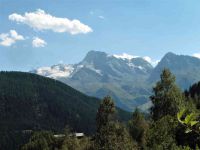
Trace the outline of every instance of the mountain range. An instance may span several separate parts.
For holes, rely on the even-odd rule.
[[[177,55],[170,52],[165,55],[155,67],[144,57],[135,57],[128,55],[110,55],[104,52],[96,51],[89,51],[84,59],[80,63],[70,65],[66,64],[60,64],[54,65],[50,67],[41,67],[31,71],[33,73],[52,78],[58,80],[71,86],[76,89],[89,95],[101,98],[107,95],[112,96],[118,106],[126,110],[131,111],[136,107],[138,107],[143,110],[147,110],[151,104],[149,100],[149,96],[151,95],[152,88],[159,79],[161,71],[165,68],[169,68],[176,77],[178,85],[183,89],[187,89],[191,85],[196,82],[200,80],[200,59],[191,56],[181,55]]]

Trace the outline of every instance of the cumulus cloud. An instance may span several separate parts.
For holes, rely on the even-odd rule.
[[[43,39],[36,37],[34,37],[32,42],[32,46],[37,48],[41,47],[45,47],[47,44]]]
[[[8,47],[14,44],[15,42],[16,44],[16,41],[24,40],[24,37],[23,36],[18,34],[15,30],[11,30],[7,33],[4,33],[0,34],[0,38],[1,42],[0,40],[0,45]]]
[[[25,24],[35,29],[40,30],[53,30],[51,31],[60,33],[65,32],[69,33],[73,35],[78,34],[84,34],[94,31],[89,26],[82,23],[78,20],[77,19],[71,20],[70,20],[67,18],[61,18],[53,16],[47,13],[44,10],[38,9],[36,11],[32,12],[27,12],[23,15],[15,13],[9,15],[9,20],[19,23]]]

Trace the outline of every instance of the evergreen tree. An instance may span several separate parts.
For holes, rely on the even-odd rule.
[[[148,133],[148,138],[147,143],[148,149],[157,150],[173,150],[177,148],[176,139],[176,134],[175,136],[177,125],[178,125],[178,121],[174,117],[170,116],[164,116],[159,120],[153,123],[153,124],[150,129]]]
[[[89,137],[84,137],[80,138],[80,139],[75,136],[75,135],[69,127],[66,127],[64,131],[65,135],[62,142],[61,150],[94,150],[90,147],[92,146],[92,140],[91,142]]]
[[[111,98],[111,97],[108,96],[104,98],[99,107],[97,112],[96,119],[96,124],[97,130],[95,138],[95,142],[98,147],[103,149],[104,147],[104,150],[106,146],[109,141],[110,137],[108,136],[112,136],[113,132],[112,133],[113,127],[113,123],[111,123],[113,118],[114,112],[115,114],[115,108],[114,103]]]
[[[54,150],[55,144],[55,138],[54,138],[52,133],[50,132],[43,131],[41,132],[37,132],[32,135],[28,143],[23,146],[22,149],[23,150]]]
[[[149,125],[145,119],[143,114],[139,111],[140,110],[136,108],[136,109],[133,113],[132,118],[129,122],[129,130],[130,134],[134,140],[136,140],[139,146],[144,149],[146,144],[146,133],[148,129]]]
[[[97,131],[95,137],[95,149],[100,150],[133,150],[137,147],[136,146],[131,140],[131,138],[127,131],[125,127],[119,123],[115,121],[114,122],[115,107],[111,97],[108,96],[104,98],[98,110],[96,119],[97,125]]]
[[[106,96],[108,97],[105,97],[99,107],[97,112],[96,119],[97,132],[99,132],[102,127],[106,126],[113,120],[113,116],[116,110],[115,111],[115,106],[113,101],[111,97],[110,96]]]
[[[153,120],[157,120],[167,115],[176,116],[176,115],[180,109],[183,104],[183,101],[184,97],[181,91],[178,87],[175,82],[175,77],[168,69],[164,69],[161,74],[160,79],[161,80],[157,82],[155,87],[153,89],[154,94],[150,97],[151,100],[153,104],[153,106],[151,110],[151,112]]]

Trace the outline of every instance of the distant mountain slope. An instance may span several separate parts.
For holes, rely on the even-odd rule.
[[[86,56],[80,63],[72,65],[67,65],[61,64],[50,67],[44,67],[31,71],[34,73],[49,77],[54,78],[68,84],[73,87],[89,95],[94,96],[101,98],[109,94],[114,98],[117,105],[122,108],[128,110],[133,110],[134,107],[142,104],[147,102],[147,98],[149,94],[149,89],[144,83],[153,69],[152,65],[143,58],[138,57],[130,58],[122,57],[114,55],[110,55],[103,52],[95,51],[90,51]],[[144,99],[141,101],[139,100]]]
[[[48,78],[43,77],[38,75],[28,73],[14,72],[0,72],[0,131],[10,131],[33,130],[37,130],[41,129],[46,130],[60,131],[67,125],[68,125],[78,132],[90,133],[94,132],[95,128],[95,117],[100,101],[96,98],[87,96],[72,88],[58,81]],[[118,118],[121,120],[129,120],[130,114],[119,109],[118,110]]]
[[[155,82],[159,80],[160,75],[161,71],[165,68],[169,68],[176,77],[177,82],[179,86],[183,89],[187,88],[194,83],[200,80],[200,59],[194,57],[182,55],[177,55],[170,52],[165,55],[160,61],[155,68],[144,58],[140,57],[135,57],[128,55],[110,55],[103,52],[95,51],[89,51],[86,56],[80,63],[72,65],[67,65],[61,64],[46,68],[42,67],[32,71],[34,73],[53,78],[61,81],[68,84],[73,87],[89,95],[94,96],[101,98],[108,94],[112,96],[115,100],[117,105],[122,108],[131,111],[136,107],[146,110],[151,104],[148,100]]]
[[[181,55],[177,55],[173,53],[170,52],[166,54],[158,64],[152,72],[149,78],[149,80],[151,83],[155,83],[159,78],[161,71],[165,68],[169,68],[171,71],[176,77],[177,82],[179,86],[183,89],[186,89],[194,83],[200,80],[200,59],[190,56]]]

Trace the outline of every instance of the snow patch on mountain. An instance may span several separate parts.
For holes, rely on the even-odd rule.
[[[101,76],[105,75],[109,72],[106,68],[98,67],[101,66],[106,66],[118,74],[122,74],[125,72],[121,72],[121,71],[123,67],[125,68],[129,67],[128,72],[138,72],[138,70],[140,70],[145,73],[146,73],[152,68],[151,64],[146,62],[152,62],[152,59],[149,57],[143,57],[135,56],[124,53],[121,55],[110,55],[103,52],[93,51],[89,52],[88,52],[87,56],[80,63],[71,65],[63,64],[54,65],[50,67],[42,67],[35,70],[33,72],[40,75],[56,79],[63,78],[71,78],[77,73],[82,70],[87,72],[87,68],[88,69],[92,71]],[[100,65],[101,63],[105,64],[104,65]],[[122,66],[126,64],[127,66]],[[116,59],[120,59],[121,60],[116,60]],[[101,61],[103,62],[99,61],[98,60],[103,60]]]
[[[200,59],[200,53],[194,53],[192,56]]]
[[[72,72],[74,73],[78,71],[82,68],[86,68],[91,70],[102,76],[103,75],[101,71],[101,70],[95,68],[93,63],[89,64],[83,64],[85,65],[81,64],[76,67],[76,71]]]
[[[154,68],[157,64],[158,64],[160,60],[154,60],[148,56],[144,56],[146,57],[143,57],[143,59],[150,63]]]
[[[136,58],[142,58],[146,61],[148,62],[154,67],[158,64],[159,60],[154,60],[148,56],[141,57],[139,56],[130,55],[126,53],[124,53],[120,55],[115,54],[113,55],[112,56],[119,59],[128,60],[130,60]]]
[[[55,65],[51,67],[41,67],[35,70],[36,74],[37,74],[51,78],[55,78],[53,79],[65,77],[70,77],[70,76],[72,73],[74,69],[73,65],[68,65],[58,64],[60,65]]]
[[[113,55],[115,58],[124,59],[122,60],[126,59],[131,60],[131,59],[139,57],[140,56],[135,56],[127,54],[128,53],[124,53],[120,55],[115,54]]]

